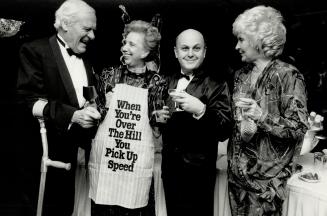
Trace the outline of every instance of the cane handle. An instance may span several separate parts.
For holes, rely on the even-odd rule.
[[[72,169],[71,168],[71,164],[70,163],[66,163],[58,161],[53,161],[49,159],[46,161],[47,166],[50,166],[58,168],[62,168],[68,170]]]
[[[33,116],[37,117],[38,118],[43,118],[43,111],[48,102],[46,99],[44,99],[40,98],[39,100],[35,102],[33,106],[32,111]]]
[[[53,161],[48,158],[48,147],[47,136],[46,134],[47,132],[45,124],[43,117],[43,111],[48,102],[46,99],[44,99],[40,98],[33,106],[32,112],[34,117],[35,116],[38,120],[40,125],[40,131],[42,142],[43,153],[42,160],[41,168],[41,172],[45,172],[47,171],[47,167],[50,166],[58,168],[62,168],[68,170],[72,169],[71,168],[71,164],[58,161]]]

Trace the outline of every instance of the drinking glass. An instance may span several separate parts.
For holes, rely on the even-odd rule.
[[[165,101],[161,99],[159,100],[157,100],[155,104],[155,110],[158,110],[156,111],[164,109],[164,106],[166,106],[165,103]],[[155,115],[156,119],[156,122],[160,124],[163,124],[167,122],[167,119],[161,115],[160,116],[157,112]]]
[[[172,111],[174,112],[178,111],[182,111],[184,110],[180,108],[180,104],[177,102],[172,100],[173,104]],[[183,90],[173,89],[168,89],[168,93],[173,100],[175,96],[173,96],[170,94],[177,92],[183,92]]]
[[[243,108],[238,107],[237,108],[236,103],[238,103],[240,98],[245,98],[247,97],[247,93],[245,92],[241,92],[243,91],[239,92],[235,95],[234,93],[233,98],[233,102],[236,109],[237,119],[237,120],[242,121],[244,119],[243,117],[244,111],[243,113]]]
[[[325,173],[326,171],[327,173],[327,155],[325,154],[324,153],[322,160],[322,165]]]
[[[310,116],[311,120],[312,122],[313,120],[313,126],[312,124],[311,130],[315,131],[315,138],[322,140],[326,139],[327,138],[326,135],[326,131],[324,130],[322,120],[317,122],[313,119],[312,120],[312,116]]]
[[[320,172],[321,170],[322,172],[323,166],[323,162],[324,154],[321,152],[314,152],[314,171],[319,174]]]
[[[326,134],[324,130],[319,130],[321,131],[317,131],[315,135],[316,138],[320,140],[324,140],[327,139],[327,138]]]

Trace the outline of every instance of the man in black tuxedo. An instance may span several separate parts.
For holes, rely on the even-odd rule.
[[[72,214],[74,205],[74,180],[78,146],[89,150],[94,130],[100,115],[96,108],[91,106],[87,106],[83,93],[83,86],[95,85],[95,79],[93,70],[90,64],[85,57],[85,53],[88,45],[95,37],[94,31],[96,30],[96,17],[95,10],[82,0],[66,0],[55,13],[55,21],[54,26],[58,33],[49,38],[41,39],[24,44],[20,50],[20,64],[18,73],[17,90],[17,94],[18,104],[26,110],[28,115],[32,115],[32,109],[44,110],[42,111],[46,124],[48,136],[49,156],[52,160],[61,161],[65,163],[71,163],[72,167],[69,171],[51,167],[48,168],[43,209],[44,215],[69,216]]]
[[[167,208],[167,212],[169,216],[178,216],[182,215],[193,216],[209,216],[213,215],[214,203],[214,190],[216,174],[216,167],[217,149],[218,141],[222,141],[228,138],[231,133],[231,120],[230,95],[227,83],[222,80],[218,82],[209,77],[202,65],[206,55],[206,47],[203,35],[198,31],[194,29],[186,29],[177,36],[174,51],[180,66],[176,73],[167,78],[168,84],[168,88],[177,90],[168,97],[165,102],[171,111],[158,111],[158,114],[168,119],[163,128],[162,141],[163,139],[162,162],[162,176],[165,192]]]

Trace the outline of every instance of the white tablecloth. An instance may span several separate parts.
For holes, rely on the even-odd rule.
[[[321,181],[317,183],[309,183],[301,180],[297,177],[301,174],[294,174],[289,180],[287,185],[288,193],[288,199],[284,202],[283,215],[288,216],[327,216],[327,169],[320,171]],[[298,163],[303,166],[303,172],[313,170],[313,153],[308,154],[304,155],[299,159]]]
[[[227,155],[222,155],[224,156],[219,157],[217,161],[217,171],[215,188],[214,197],[214,216],[229,216],[231,215],[230,211],[229,200],[228,192],[227,171]]]
[[[227,148],[228,140],[226,140],[226,141],[218,143],[218,155],[216,165],[217,170],[214,197],[214,216],[229,216],[231,215],[229,203],[228,189],[227,170]]]

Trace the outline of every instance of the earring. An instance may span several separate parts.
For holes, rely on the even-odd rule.
[[[126,64],[123,58],[123,56],[121,56],[120,58],[120,62],[123,63],[121,64],[125,66]]]

